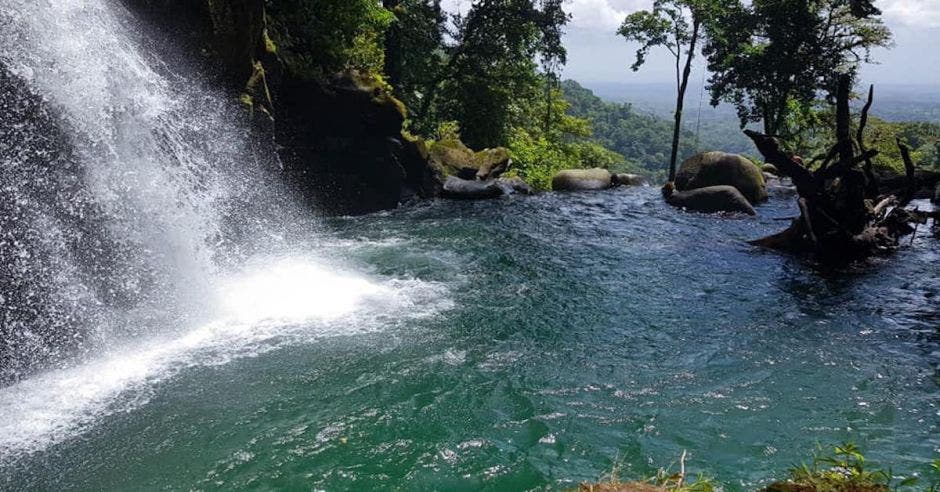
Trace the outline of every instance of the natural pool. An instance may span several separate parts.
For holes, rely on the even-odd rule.
[[[261,313],[251,324],[210,326],[145,351],[122,353],[121,363],[84,366],[85,377],[101,383],[78,394],[88,400],[77,406],[55,395],[76,374],[49,374],[0,391],[0,399],[60,417],[27,419],[5,406],[0,466],[0,489],[288,489],[527,490],[546,486],[559,489],[597,479],[620,461],[624,478],[644,478],[689,450],[688,468],[717,477],[727,490],[751,490],[809,456],[817,443],[857,442],[873,461],[890,464],[898,474],[923,470],[940,452],[937,363],[940,359],[940,272],[937,240],[923,233],[895,256],[849,272],[820,272],[797,260],[756,250],[743,242],[781,229],[786,223],[774,219],[795,214],[792,199],[774,199],[759,209],[759,218],[724,218],[682,213],[663,204],[656,189],[633,188],[590,194],[550,194],[482,202],[431,202],[368,217],[329,219],[319,255],[351,265],[377,287],[354,306],[307,323],[273,323]],[[310,272],[328,306],[334,289],[360,290],[372,287]]]

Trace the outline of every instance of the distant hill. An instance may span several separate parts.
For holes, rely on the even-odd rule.
[[[888,121],[925,122],[940,123],[940,86],[892,84],[884,84],[875,86],[875,103],[872,110],[872,114]],[[675,104],[675,87],[671,84],[663,83],[584,82],[584,86],[590,89],[599,97],[607,101],[621,103],[630,102],[635,108],[648,111],[663,117],[671,117]],[[706,91],[703,95],[701,86],[696,87],[692,83],[686,96],[686,117],[693,121],[699,119],[699,105],[701,104],[701,121],[730,119],[737,121],[734,108],[726,103],[714,108],[709,105],[709,96]],[[856,105],[861,106],[862,102],[856,99]]]
[[[875,100],[871,113],[875,118],[900,125],[890,130],[891,134],[903,135],[916,150],[915,157],[926,166],[935,166],[934,162],[940,161],[940,146],[935,149],[935,126],[925,126],[920,123],[940,124],[940,86],[886,84],[875,87]],[[689,155],[689,144],[696,150],[718,150],[755,156],[756,150],[739,128],[740,124],[735,111],[731,105],[724,104],[712,108],[709,103],[709,95],[693,85],[686,96],[684,118],[684,142],[683,155]],[[642,84],[599,82],[585,83],[593,94],[602,99],[608,104],[620,104],[629,103],[634,110],[671,122],[675,104],[675,88],[670,84]],[[863,103],[858,99],[852,102],[858,110]]]
[[[589,88],[572,81],[566,81],[563,85],[566,98],[573,104],[571,112],[576,116],[595,120],[595,137],[606,146],[624,155],[629,159],[638,159],[643,166],[652,169],[667,169],[671,145],[675,94],[667,84],[636,84],[594,83]],[[700,151],[715,150],[751,155],[756,153],[751,142],[741,132],[734,109],[727,106],[712,109],[705,100],[699,113],[698,95],[687,95],[680,152],[680,160]],[[625,121],[617,122],[618,117]]]

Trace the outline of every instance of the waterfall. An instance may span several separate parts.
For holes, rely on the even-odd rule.
[[[231,99],[161,59],[140,32],[138,21],[119,2],[108,0],[0,0],[0,321],[0,460],[37,451],[82,432],[103,415],[132,409],[148,400],[149,388],[189,366],[222,363],[235,357],[259,354],[295,339],[376,328],[352,316],[383,313],[394,307],[412,309],[424,286],[418,281],[377,281],[309,254],[315,248],[317,223],[291,199],[248,143],[248,131]],[[351,319],[337,329],[339,318]]]
[[[244,130],[236,125],[227,100],[178,75],[141,47],[141,40],[130,34],[134,19],[118,5],[104,1],[62,0],[5,0],[0,8],[0,62],[10,74],[5,80],[41,98],[61,136],[50,150],[44,134],[19,136],[22,147],[2,154],[4,188],[18,206],[8,228],[23,231],[41,231],[38,241],[20,241],[13,232],[11,256],[38,259],[24,264],[23,277],[41,272],[43,278],[58,285],[47,295],[26,296],[49,305],[78,305],[95,332],[68,333],[91,343],[120,331],[146,332],[151,324],[167,325],[182,321],[171,317],[200,310],[193,300],[205,299],[214,266],[215,246],[226,240],[222,226],[233,198],[254,176],[245,171]],[[10,107],[24,96],[10,95],[6,98],[8,133],[48,131],[29,127],[36,112],[27,112],[21,122],[9,121]],[[43,336],[23,348],[50,350]],[[43,159],[52,150],[59,154],[55,164]],[[76,308],[64,307],[58,317]]]

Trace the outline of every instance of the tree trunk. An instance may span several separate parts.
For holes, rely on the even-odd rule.
[[[822,166],[814,172],[807,169],[800,158],[785,153],[776,138],[749,130],[745,131],[769,163],[775,165],[782,174],[791,177],[799,195],[800,217],[794,220],[789,229],[769,237],[751,242],[756,245],[798,254],[810,254],[823,263],[844,263],[894,251],[898,246],[901,237],[913,231],[912,223],[923,223],[930,217],[938,218],[938,213],[904,209],[909,200],[910,191],[900,200],[895,196],[879,197],[872,195],[859,165],[875,156],[878,151],[870,150],[856,155],[850,132],[850,115],[848,101],[852,82],[847,75],[840,78],[837,96],[837,119],[836,126],[838,162],[828,167]],[[910,190],[914,185],[914,167],[903,145],[899,142],[910,182]]]
[[[688,85],[689,78],[691,73],[691,65],[693,60],[699,33],[700,23],[699,19],[693,19],[693,30],[686,61],[678,91],[675,114],[674,128],[670,161],[669,176],[668,182],[674,182],[676,178],[678,155],[681,131],[681,125],[684,102],[684,98]]]
[[[386,31],[384,57],[384,72],[390,85],[397,91],[400,90],[400,86],[402,77],[402,62],[401,29],[399,24],[400,20],[396,20]],[[382,4],[384,8],[394,13],[396,9],[400,6],[402,0],[382,0]]]

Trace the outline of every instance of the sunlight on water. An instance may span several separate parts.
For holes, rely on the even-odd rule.
[[[135,347],[113,347],[110,355],[72,368],[45,373],[0,390],[0,462],[38,451],[86,431],[104,416],[133,410],[148,402],[158,384],[189,367],[220,365],[239,358],[257,356],[288,343],[301,343],[325,337],[348,335],[381,329],[377,313],[412,308],[412,290],[421,288],[422,282],[392,282],[382,285],[352,274],[342,274],[306,259],[288,259],[253,266],[244,273],[222,282],[219,298],[219,318],[175,338],[152,340]],[[352,314],[371,314],[370,319],[355,318]]]
[[[390,289],[350,275],[342,275],[315,264],[297,260],[289,260],[279,262],[264,268],[254,270],[230,280],[221,288],[223,312],[234,320],[244,323],[254,323],[266,320],[277,320],[285,322],[299,322],[313,318],[326,319],[334,318],[353,312],[365,297],[391,294]]]

